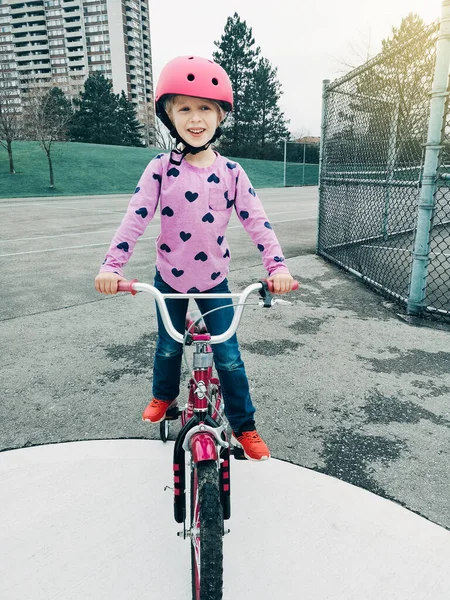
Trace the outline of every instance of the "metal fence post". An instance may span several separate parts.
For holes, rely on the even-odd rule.
[[[327,107],[327,87],[331,81],[327,79],[322,81],[322,108],[321,129],[321,133],[319,151],[319,170],[318,174],[319,196],[319,207],[317,221],[317,253],[320,249],[320,216],[321,212],[320,208],[322,204],[322,190],[321,177],[323,162],[326,129]]]
[[[450,0],[443,0],[441,13],[440,26],[436,50],[436,59],[430,106],[430,113],[421,189],[418,204],[418,213],[416,234],[414,246],[410,286],[407,307],[407,315],[420,315],[424,307],[429,260],[430,232],[434,211],[439,153],[441,146],[443,125],[448,84],[450,61]]]
[[[283,186],[286,187],[286,169],[287,151],[287,141],[285,138],[284,143],[284,163],[283,182]]]

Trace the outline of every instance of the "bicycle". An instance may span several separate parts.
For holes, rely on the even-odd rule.
[[[230,488],[230,455],[240,460],[245,458],[242,448],[231,442],[231,429],[223,413],[223,406],[219,379],[213,374],[213,363],[212,344],[224,342],[236,333],[248,295],[257,290],[262,298],[259,304],[270,308],[275,302],[290,304],[289,300],[273,299],[269,290],[269,282],[261,281],[245,288],[241,294],[163,294],[151,285],[132,280],[119,282],[118,291],[129,292],[134,295],[138,292],[147,292],[155,298],[166,330],[173,339],[183,344],[183,354],[186,360],[185,346],[195,344],[192,374],[188,385],[189,393],[186,406],[180,409],[176,404],[167,410],[165,419],[160,424],[160,436],[163,442],[167,441],[169,433],[169,421],[181,418],[181,428],[175,440],[173,467],[174,489],[174,518],[184,529],[176,535],[191,540],[191,576],[193,600],[221,600],[223,584],[223,536],[230,532],[223,523],[231,517]],[[229,328],[222,335],[211,336],[207,331],[201,313],[187,313],[185,335],[177,331],[172,324],[165,302],[167,298],[192,299],[199,298],[236,299],[235,312]],[[190,476],[190,528],[186,529],[186,452],[189,452]],[[297,289],[298,283],[294,282],[293,289]]]

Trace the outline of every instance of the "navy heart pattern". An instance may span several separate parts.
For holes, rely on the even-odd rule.
[[[190,202],[191,202],[195,201],[198,197],[198,193],[187,191],[185,194],[186,199]]]
[[[223,258],[231,257],[230,256],[229,250],[228,248],[223,256]]]
[[[220,275],[222,273],[218,272],[215,272],[211,274],[211,278],[212,280],[216,280]]]
[[[184,242],[188,241],[191,237],[192,234],[187,232],[181,231],[179,235],[183,242]]]
[[[173,268],[172,271],[171,271],[174,276],[178,278],[184,274],[184,270],[179,270],[175,268]]]
[[[107,258],[106,257],[102,263],[103,266],[107,261]]]
[[[271,222],[266,221],[264,224],[265,227],[269,229],[272,229],[272,227],[270,223]]]
[[[138,193],[140,191],[140,187],[136,187],[135,192],[134,190],[134,194]]]
[[[148,213],[148,210],[144,207],[141,208],[135,211],[136,214],[141,216],[143,218],[147,217]]]
[[[224,194],[224,196],[227,202],[227,209],[232,207],[234,203],[235,200],[229,200],[228,195],[228,189]]]
[[[224,239],[224,236],[220,236],[217,238],[217,242],[220,246],[221,245]]]
[[[152,178],[160,182],[161,184],[162,179],[160,175],[155,173],[152,176],[154,177]]]
[[[274,259],[275,262],[283,262],[285,260],[284,257],[275,256]]]
[[[251,186],[248,191],[249,191],[250,194],[254,197],[256,196],[256,192],[255,191]]]
[[[202,217],[202,221],[205,222],[213,223],[214,221],[214,217],[211,213],[207,213]]]
[[[122,242],[118,244],[117,247],[120,250],[124,250],[126,252],[130,251],[129,250],[129,244],[126,242]]]
[[[226,165],[229,169],[233,169],[236,168],[237,165],[235,163],[227,162]]]
[[[214,173],[213,173],[208,177],[207,181],[211,183],[213,182],[217,184],[221,181],[220,180],[218,176]]]
[[[197,260],[201,260],[199,261],[205,262],[208,258],[208,256],[203,252],[199,252],[199,253],[195,255],[194,259]]]
[[[264,246],[262,244],[258,244],[257,247],[260,252],[263,252],[264,250]]]
[[[172,167],[172,168],[168,170],[167,175],[169,176],[178,177],[179,173],[179,170],[174,167]]]
[[[199,293],[199,292],[198,288],[194,287],[190,288],[187,292],[188,293]]]
[[[174,215],[174,211],[169,207],[167,205],[162,211],[162,215],[166,216],[171,217]]]
[[[159,153],[156,157],[156,159],[161,159],[164,155],[162,152],[160,155]]]
[[[244,220],[245,220],[249,217],[249,213],[246,211],[240,211],[240,217]]]
[[[161,250],[166,251],[167,253],[171,252],[171,248],[166,244],[165,243],[160,246]]]

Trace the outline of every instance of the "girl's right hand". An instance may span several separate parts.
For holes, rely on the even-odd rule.
[[[126,278],[112,272],[103,272],[99,273],[95,279],[95,287],[97,291],[103,294],[109,295],[117,293],[118,289],[118,281],[126,281]]]

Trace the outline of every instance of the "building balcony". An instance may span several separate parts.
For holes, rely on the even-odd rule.
[[[46,32],[44,35],[44,33],[37,35],[36,34],[32,35],[31,32],[27,32],[26,36],[20,37],[15,37],[15,41],[26,42],[47,42],[47,37]]]
[[[30,9],[26,7],[25,3],[18,3],[12,4],[11,2],[10,7],[10,14],[12,15],[16,15],[21,13],[25,13]]]
[[[67,47],[70,48],[76,47],[82,45],[83,45],[82,37],[78,37],[75,39],[67,39],[66,42]]]
[[[27,27],[27,32],[31,33],[32,32],[41,32],[46,34],[46,30],[47,32],[45,21],[43,24],[35,25],[31,25]]]

